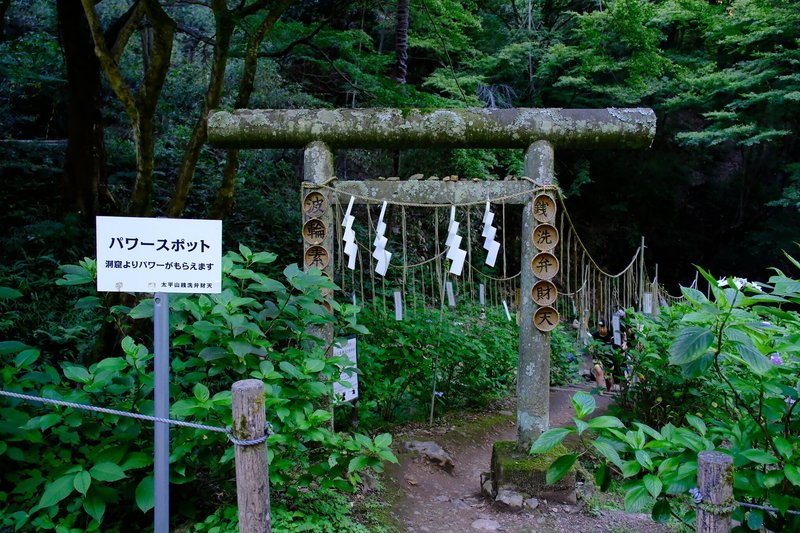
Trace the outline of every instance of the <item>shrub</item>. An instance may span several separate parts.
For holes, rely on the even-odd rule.
[[[696,485],[698,452],[713,449],[732,456],[736,467],[733,481],[734,499],[772,507],[772,512],[738,506],[732,517],[754,531],[763,528],[785,531],[800,529],[800,518],[785,511],[800,509],[800,419],[796,407],[800,398],[797,375],[800,368],[800,314],[783,308],[800,304],[800,282],[779,272],[765,284],[753,284],[731,278],[720,283],[701,269],[703,276],[711,285],[712,299],[693,289],[682,289],[687,305],[674,334],[664,333],[670,339],[669,363],[679,368],[687,379],[706,378],[705,389],[711,401],[690,407],[705,409],[684,416],[683,420],[665,423],[659,429],[635,420],[627,425],[614,415],[586,419],[594,409],[594,398],[582,392],[572,399],[578,416],[574,427],[552,429],[542,434],[532,447],[532,453],[545,453],[570,434],[579,435],[577,451],[558,458],[548,470],[549,483],[559,479],[581,454],[591,454],[596,462],[596,483],[606,488],[612,472],[626,479],[625,509],[636,511],[652,506],[653,519],[663,522],[675,515],[689,525],[694,519],[694,508],[687,505],[687,491]]]
[[[316,488],[350,490],[360,481],[359,472],[367,467],[380,472],[383,461],[396,461],[389,448],[391,436],[341,435],[331,431],[329,405],[332,381],[346,361],[325,357],[326,346],[308,333],[309,326],[335,323],[344,331],[365,329],[342,317],[340,305],[324,297],[323,290],[336,288],[320,271],[302,272],[294,265],[285,268],[282,282],[258,272],[259,267],[275,260],[274,254],[253,252],[241,245],[238,253],[228,252],[223,259],[223,291],[219,294],[174,296],[171,300],[171,370],[177,377],[171,383],[172,415],[222,427],[230,424],[230,386],[234,380],[254,377],[265,382],[267,415],[274,432],[268,440],[271,490],[291,497]],[[6,400],[0,410],[0,456],[14,466],[2,471],[0,525],[37,530],[75,527],[87,531],[127,530],[145,517],[133,511],[132,500],[144,513],[153,507],[151,430],[133,419],[90,414],[72,409],[55,409]],[[122,340],[122,356],[106,358],[87,366],[17,341],[0,342],[3,389],[70,401],[151,414],[153,378],[149,363],[151,338]],[[198,494],[230,494],[233,450],[224,435],[180,427],[171,431],[171,482],[175,485],[190,484],[198,489],[176,492],[173,507],[191,515],[216,502]],[[79,265],[66,266],[64,284],[92,283],[94,261],[87,259]],[[152,300],[144,300],[132,309],[120,307],[114,312],[135,322],[152,317]],[[96,306],[99,316],[102,303],[95,295],[79,304]]]

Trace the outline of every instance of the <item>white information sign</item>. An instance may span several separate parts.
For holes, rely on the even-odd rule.
[[[350,383],[351,387],[347,387],[335,381],[333,387],[335,397],[341,397],[345,401],[350,401],[358,398],[358,378],[354,368],[350,370],[342,370],[339,379]],[[351,337],[343,344],[335,344],[333,348],[333,357],[347,357],[350,361],[353,367],[357,367],[357,338]]]
[[[221,220],[202,220],[97,216],[96,220],[97,230],[97,290],[111,292],[221,293],[222,224]]]

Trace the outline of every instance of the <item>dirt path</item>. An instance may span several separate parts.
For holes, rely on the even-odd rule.
[[[600,532],[646,531],[650,533],[668,532],[672,530],[653,523],[647,515],[632,515],[617,511],[597,511],[598,502],[581,500],[577,506],[558,505],[541,502],[535,510],[506,511],[480,494],[480,474],[489,470],[493,442],[500,440],[513,440],[517,437],[512,405],[496,414],[465,415],[461,420],[452,420],[440,427],[433,428],[417,427],[395,435],[396,442],[411,440],[434,441],[443,447],[454,458],[455,466],[452,475],[415,454],[399,453],[400,464],[388,470],[385,482],[394,499],[392,510],[400,531],[412,533],[430,532],[437,533],[486,531],[521,532]],[[553,388],[551,392],[551,427],[566,425],[574,414],[569,399],[578,388]],[[608,397],[597,397],[598,408],[605,409],[609,402]]]

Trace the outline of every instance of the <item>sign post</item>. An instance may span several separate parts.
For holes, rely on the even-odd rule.
[[[169,418],[169,294],[162,292],[156,292],[154,297],[154,416],[161,418]],[[169,425],[164,422],[156,422],[154,430],[154,470],[155,532],[169,532]]]
[[[96,217],[97,231],[97,291],[133,293],[137,292],[154,293],[154,416],[169,419],[169,293],[221,293],[221,220],[162,219],[119,217]],[[154,430],[154,533],[169,533],[169,425],[165,422],[156,422]]]

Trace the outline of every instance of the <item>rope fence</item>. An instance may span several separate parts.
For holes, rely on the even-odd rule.
[[[53,405],[93,412],[124,417],[156,423],[164,423],[170,425],[226,434],[229,441],[238,446],[253,446],[264,443],[272,433],[272,427],[268,423],[265,429],[265,435],[256,439],[237,439],[230,428],[225,428],[172,419],[158,417],[125,411],[47,398],[0,390],[0,396]]]

